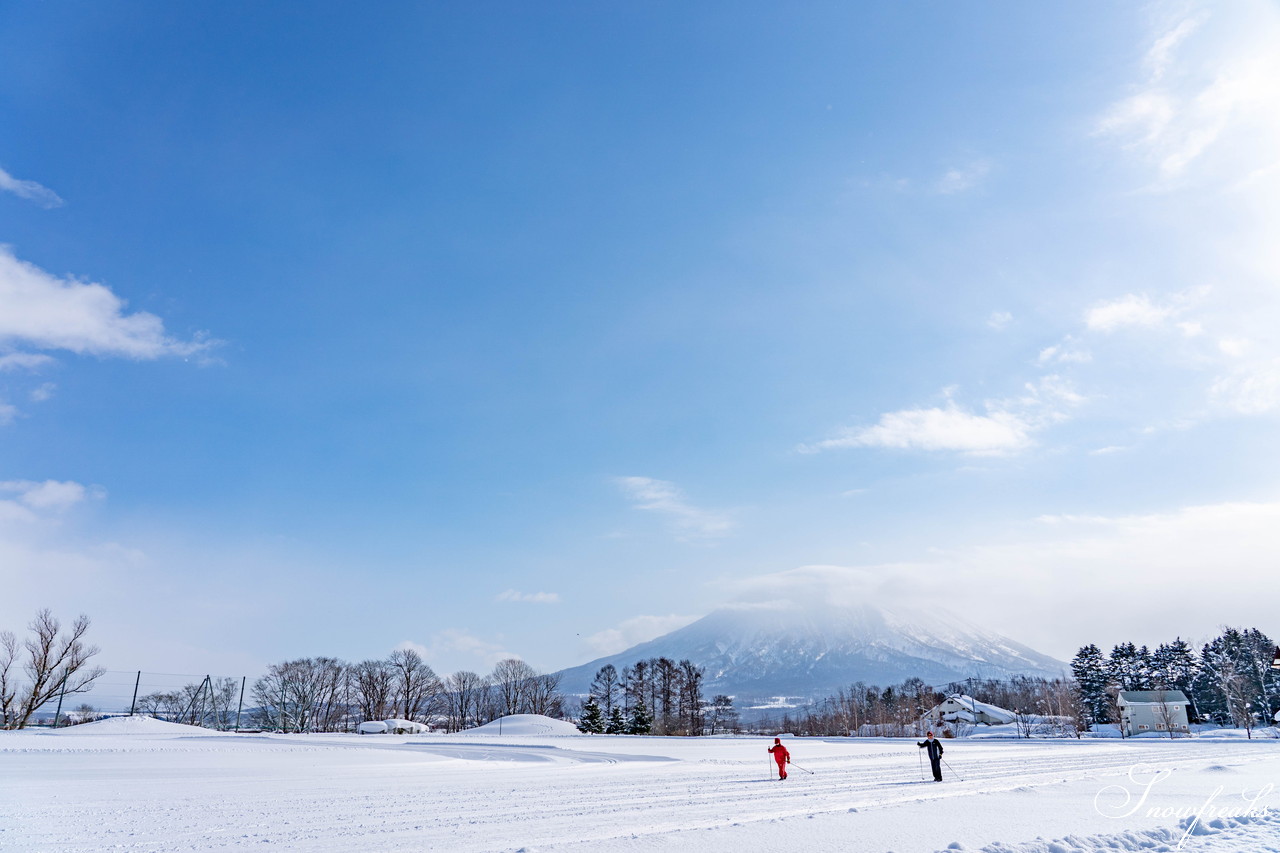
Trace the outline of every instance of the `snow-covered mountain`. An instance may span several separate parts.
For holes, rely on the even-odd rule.
[[[599,668],[612,663],[619,671],[639,660],[665,656],[674,660],[687,659],[706,668],[706,695],[723,693],[737,697],[739,706],[771,697],[786,696],[801,700],[821,699],[857,681],[884,686],[915,676],[934,686],[971,677],[1007,678],[1017,674],[1056,677],[1067,671],[1066,665],[1013,640],[940,609],[888,609],[870,605],[840,606],[830,604],[802,607],[785,601],[722,608],[687,626],[622,652],[562,671],[562,689],[570,694],[585,693]]]

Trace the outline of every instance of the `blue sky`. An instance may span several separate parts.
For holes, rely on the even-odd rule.
[[[1273,3],[1207,4],[530,4],[222,5],[11,3],[0,36],[0,529],[0,626],[19,630],[38,607],[91,615],[108,667],[240,673],[301,654],[369,658],[412,643],[443,673],[518,654],[543,670],[573,665],[674,628],[751,589],[776,596],[835,587],[884,602],[941,603],[1053,655],[1069,656],[1079,644],[1205,636],[1226,622],[1270,629],[1280,578],[1280,460],[1274,445],[1280,401],[1280,12]]]

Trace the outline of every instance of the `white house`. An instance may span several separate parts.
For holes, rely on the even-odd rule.
[[[974,698],[963,694],[952,694],[925,715],[925,719],[934,725],[946,722],[960,722],[976,724],[995,725],[1011,723],[1015,720],[1015,714],[1005,709],[975,700]]]
[[[1190,703],[1181,690],[1157,690],[1153,691],[1119,691],[1117,702],[1121,716],[1121,729],[1128,735],[1156,732],[1170,733],[1175,732],[1190,733],[1187,709]]]

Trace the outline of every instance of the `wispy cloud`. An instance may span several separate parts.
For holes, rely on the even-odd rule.
[[[396,649],[411,649],[418,652],[426,661],[453,661],[485,671],[501,660],[519,656],[506,648],[503,644],[482,638],[463,630],[448,628],[434,633],[425,644],[407,640],[397,644]]]
[[[639,509],[657,513],[666,517],[677,529],[683,538],[711,538],[725,536],[733,529],[733,520],[725,513],[693,506],[674,483],[646,477],[629,476],[616,478],[617,483]]]
[[[47,209],[54,208],[62,205],[63,201],[56,193],[34,181],[17,179],[4,170],[0,168],[0,191],[9,192],[22,198],[30,200]]]
[[[1013,316],[1010,312],[1004,311],[995,311],[989,317],[987,321],[988,327],[997,330],[1002,330],[1008,326],[1013,320]]]
[[[1158,327],[1174,314],[1174,309],[1167,305],[1156,305],[1147,295],[1127,294],[1121,298],[1101,303],[1089,309],[1084,322],[1089,330],[1108,332],[1127,327]]]
[[[1280,52],[1275,51],[1276,19],[1274,9],[1262,4],[1246,4],[1256,14],[1244,16],[1251,26],[1228,33],[1226,48],[1209,30],[1214,17],[1206,12],[1194,12],[1170,24],[1153,40],[1142,61],[1145,76],[1132,93],[1112,104],[1097,121],[1097,134],[1115,139],[1127,149],[1139,153],[1158,167],[1161,182],[1167,183],[1185,176],[1190,168],[1214,152],[1222,152],[1215,165],[1231,171],[1255,168],[1256,158],[1240,154],[1264,152],[1274,163],[1276,134],[1280,131]],[[1192,55],[1186,61],[1180,56],[1185,50]]]
[[[846,448],[880,448],[906,450],[958,452],[971,455],[1004,455],[1024,450],[1034,444],[1032,434],[1066,418],[1068,410],[1084,401],[1061,376],[1045,376],[1037,383],[1028,383],[1020,396],[986,402],[981,413],[965,409],[953,401],[949,391],[947,405],[939,407],[907,409],[882,414],[875,425],[847,428],[832,438],[801,446],[798,450],[809,453]]]
[[[36,370],[42,367],[55,363],[55,359],[47,355],[32,353],[12,353],[0,356],[0,371]]]
[[[1211,396],[1216,402],[1239,414],[1252,415],[1274,411],[1280,408],[1280,358],[1267,362],[1244,364],[1235,370],[1217,378],[1211,387]]]
[[[624,621],[614,628],[606,629],[582,639],[591,652],[597,656],[607,656],[621,652],[639,643],[645,642],[690,624],[699,617],[694,616],[670,614],[665,616],[641,615]]]
[[[496,596],[496,601],[543,604],[555,604],[560,603],[561,597],[558,593],[546,592],[525,593],[512,589],[507,589]]]
[[[216,342],[206,339],[183,341],[166,334],[162,319],[147,312],[126,313],[124,302],[105,285],[68,278],[60,278],[15,257],[10,248],[0,246],[0,346],[66,350],[75,353],[143,359],[153,359],[165,356],[190,356],[206,352]],[[29,367],[44,363],[30,353],[12,353],[6,355],[12,365]]]
[[[0,500],[0,520],[13,520],[25,522],[34,522],[45,516],[64,512],[92,497],[99,498],[105,493],[99,488],[89,488],[78,482],[49,480],[41,481],[14,480],[0,482],[0,494],[9,496]]]
[[[985,160],[978,160],[963,166],[948,169],[938,181],[934,189],[940,194],[953,194],[967,191],[980,185],[987,177],[991,169],[990,163]]]
[[[934,451],[957,451],[975,454],[997,454],[1021,450],[1031,444],[1029,425],[1017,416],[1007,412],[981,414],[965,411],[953,403],[944,408],[907,409],[883,414],[875,425],[845,430],[835,437],[804,446],[801,451],[812,452],[845,448],[868,447]]]
[[[1069,335],[1057,344],[1046,347],[1039,352],[1037,359],[1037,364],[1043,366],[1054,364],[1084,364],[1092,361],[1092,355],[1090,351],[1084,348],[1078,340]]]

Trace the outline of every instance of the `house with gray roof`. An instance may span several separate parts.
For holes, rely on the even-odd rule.
[[[1155,690],[1151,691],[1120,691],[1117,700],[1121,718],[1120,724],[1123,732],[1129,736],[1151,733],[1163,733],[1173,737],[1176,733],[1190,733],[1187,709],[1190,703],[1181,690]]]

